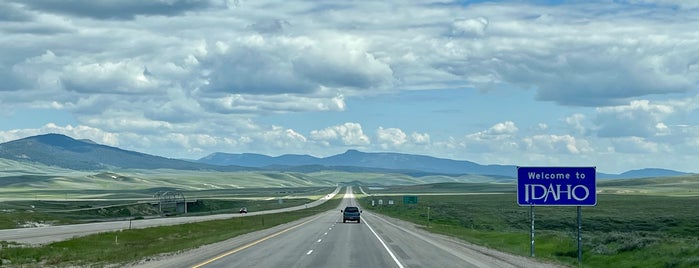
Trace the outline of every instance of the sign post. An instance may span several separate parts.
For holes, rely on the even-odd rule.
[[[577,236],[578,256],[578,262],[582,264],[582,239],[581,235],[582,223],[581,218],[582,214],[581,210],[581,206],[577,206],[577,219],[578,227]]]
[[[535,224],[534,215],[534,205],[530,206],[530,218],[531,222],[530,235],[530,257],[534,257],[535,255],[535,249],[534,245],[535,241],[535,236],[534,232],[535,228],[534,222]]]
[[[596,167],[517,167],[517,176],[518,181],[517,196],[519,206],[530,206],[531,226],[531,233],[530,231],[531,242],[530,255],[534,257],[534,206],[577,206],[577,218],[578,228],[577,232],[578,258],[578,262],[582,264],[582,241],[581,232],[582,228],[581,209],[582,206],[596,206],[597,202],[596,187]]]

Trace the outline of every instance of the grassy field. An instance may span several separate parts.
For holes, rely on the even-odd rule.
[[[599,194],[597,207],[582,207],[583,247],[583,267],[699,267],[699,196],[680,196],[621,194]],[[374,196],[361,198],[362,205],[367,209],[427,226],[427,211],[430,207],[430,220],[428,230],[461,238],[467,241],[524,256],[530,256],[529,240],[529,207],[518,207],[515,194],[510,190],[495,194],[462,194],[488,186],[484,185],[433,185],[409,187],[400,189],[388,188],[370,191]],[[536,207],[535,212],[535,234],[536,257],[572,266],[577,265],[577,220],[575,207]],[[403,205],[400,192],[412,193],[421,192],[426,193],[431,186],[431,193],[448,192],[441,195],[418,195],[418,205]],[[371,200],[393,200],[397,204],[371,207]],[[664,192],[653,187],[645,185],[646,190],[656,193]],[[613,183],[614,187],[623,187],[623,183]],[[660,180],[660,185],[664,185],[666,181]]]
[[[1,242],[0,260],[10,261],[13,266],[30,267],[60,267],[83,266],[98,267],[115,264],[122,265],[156,255],[190,249],[228,239],[243,234],[267,228],[317,214],[337,207],[341,201],[343,194],[339,195],[320,206],[293,212],[243,217],[226,220],[220,220],[170,226],[102,233],[50,244],[42,247],[28,248],[16,247],[6,242]]]
[[[361,172],[328,171],[310,172],[254,171],[229,172],[177,170],[161,169],[151,170],[124,169],[105,171],[80,171],[65,169],[33,163],[20,162],[4,159],[0,159],[0,196],[0,201],[31,200],[82,199],[137,199],[151,196],[158,189],[175,189],[188,192],[222,191],[239,189],[272,188],[333,187],[340,183],[357,182],[367,185],[404,185],[443,182],[479,183],[500,181],[504,178],[476,175],[440,175]]]
[[[91,222],[118,219],[129,219],[161,216],[158,207],[145,202],[152,201],[152,194],[155,190],[151,189],[142,191],[100,191],[96,190],[80,192],[80,196],[101,196],[101,199],[25,200],[0,202],[0,229],[7,229],[37,225],[56,225]],[[188,213],[180,216],[193,216],[205,214],[228,213],[237,213],[241,207],[246,207],[250,211],[268,210],[301,205],[314,201],[335,189],[324,187],[304,187],[302,188],[255,188],[195,191],[183,192],[188,199],[197,201],[188,205]],[[76,195],[70,191],[62,191],[62,194],[69,196]]]

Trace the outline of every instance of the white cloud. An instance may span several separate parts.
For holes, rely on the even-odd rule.
[[[535,135],[533,136],[524,138],[523,142],[527,151],[532,153],[547,154],[584,154],[593,152],[593,149],[589,143],[583,139],[578,139],[569,135]]]
[[[377,141],[383,149],[396,148],[401,146],[405,144],[409,141],[409,137],[401,129],[395,128],[387,128],[379,127],[376,132],[377,137]]]
[[[598,135],[602,137],[619,137],[628,136],[649,137],[658,134],[658,124],[661,124],[663,119],[676,112],[672,106],[658,103],[652,103],[647,100],[631,101],[628,105],[624,105],[609,107],[597,108],[597,116],[594,121],[597,126]]]
[[[332,146],[406,150],[502,163],[516,157],[553,161],[537,153],[579,157],[618,152],[643,155],[669,152],[695,156],[699,142],[695,117],[699,102],[696,90],[699,79],[699,42],[696,4],[690,1],[644,0],[587,3],[582,1],[554,5],[488,2],[479,3],[382,1],[354,3],[247,1],[161,1],[152,4],[141,1],[71,1],[16,1],[0,3],[0,92],[0,111],[4,116],[28,107],[57,109],[72,114],[76,123],[4,131],[1,136],[8,140],[52,131],[130,149],[179,157],[214,151],[337,153]],[[521,90],[534,91],[537,99],[554,103],[554,108],[573,110],[564,117],[552,110],[552,119],[538,118],[530,122],[491,115],[458,130],[428,129],[410,134],[401,129],[420,129],[394,120],[395,128],[378,128],[374,143],[362,130],[362,125],[380,126],[388,123],[344,116],[365,98],[407,90],[447,88],[491,92]],[[335,113],[345,121],[279,122],[274,116],[291,114],[315,119],[319,113]],[[317,129],[304,134],[296,129]]]
[[[430,135],[427,133],[421,133],[413,132],[411,135],[411,141],[416,144],[421,145],[426,145],[430,144]]]
[[[549,128],[548,124],[544,123],[538,123],[535,128],[537,129],[535,130],[541,131],[545,131],[549,129]]]
[[[314,130],[310,133],[312,139],[322,142],[327,145],[332,143],[341,142],[341,145],[348,146],[362,146],[371,144],[369,137],[364,134],[361,125],[358,123],[353,123],[349,122],[342,125],[333,126],[320,130]]]
[[[455,35],[476,36],[480,36],[484,35],[486,28],[488,25],[488,20],[483,17],[472,19],[461,19],[453,21],[452,30],[452,34]]]
[[[505,122],[497,123],[486,130],[466,135],[462,141],[456,140],[449,142],[449,147],[455,148],[464,147],[470,153],[486,153],[490,152],[509,153],[518,150],[520,146],[517,140],[517,133],[519,130],[513,121],[506,121]]]
[[[498,123],[491,127],[487,130],[468,135],[468,139],[479,140],[500,140],[509,138],[516,134],[519,130],[516,126],[514,122],[510,121]]]
[[[307,141],[307,138],[292,129],[286,129],[282,127],[277,126],[273,126],[271,130],[265,131],[261,134],[261,139],[262,144],[270,145],[274,148],[281,149],[293,150],[304,147]]]

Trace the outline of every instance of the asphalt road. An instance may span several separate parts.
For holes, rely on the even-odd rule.
[[[33,245],[39,245],[68,239],[79,236],[83,236],[96,233],[133,229],[145,228],[159,226],[175,225],[187,223],[246,216],[277,213],[282,212],[298,210],[319,205],[333,197],[340,191],[339,186],[334,192],[327,195],[320,199],[305,205],[280,209],[263,211],[250,212],[244,215],[238,214],[222,214],[202,216],[184,217],[174,217],[136,220],[130,221],[120,221],[80,224],[11,229],[0,230],[0,241],[11,241]]]
[[[206,246],[176,255],[165,256],[135,264],[135,267],[282,267],[477,267],[553,267],[547,264],[535,262],[528,258],[511,255],[464,243],[455,239],[426,232],[409,223],[366,212],[362,213],[362,223],[342,223],[342,215],[339,210],[349,204],[356,205],[351,188],[348,187],[343,204],[335,210],[325,212],[315,216],[266,230],[248,234],[215,244]]]

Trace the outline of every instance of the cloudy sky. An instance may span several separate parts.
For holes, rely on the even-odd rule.
[[[392,1],[100,0],[5,0],[0,3],[0,143],[44,133],[60,133],[130,150],[169,157],[197,159],[214,152],[278,154],[306,154],[323,157],[354,149],[369,152],[401,152],[472,161],[483,164],[594,166],[601,172],[618,173],[632,169],[654,167],[699,173],[699,5],[680,0],[522,1]]]

